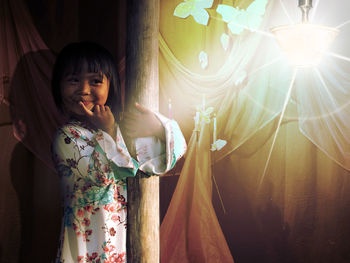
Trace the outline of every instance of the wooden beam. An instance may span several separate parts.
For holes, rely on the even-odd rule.
[[[159,107],[159,86],[158,63],[159,2],[159,0],[128,0],[127,31],[127,48],[126,71],[126,104],[128,109],[136,101],[149,108],[157,111]],[[159,262],[160,247],[159,242],[159,177],[145,177],[139,174],[136,178],[128,178],[128,227],[127,250],[127,262],[144,262],[155,263]],[[132,149],[130,154],[135,155]]]

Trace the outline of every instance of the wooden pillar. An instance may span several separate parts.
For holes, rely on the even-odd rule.
[[[127,31],[126,87],[126,103],[128,108],[133,105],[135,101],[153,110],[158,110],[159,106],[159,86],[158,63],[159,0],[128,0]],[[147,178],[139,174],[137,177],[128,179],[128,227],[127,250],[128,262],[136,263],[141,262],[155,263],[159,262],[160,247],[159,242],[159,177],[154,176]]]

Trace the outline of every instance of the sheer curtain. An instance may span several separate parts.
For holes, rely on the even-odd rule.
[[[48,49],[35,28],[27,10],[25,5],[20,1],[5,1],[1,1],[0,30],[1,47],[0,52],[0,73],[3,80],[0,84],[0,96],[1,102],[9,106],[13,125],[14,135],[19,140],[40,159],[50,167],[52,167],[51,161],[50,148],[51,140],[55,131],[63,120],[57,111],[51,94],[50,81],[51,72],[55,58],[54,54]]]
[[[163,1],[161,18],[160,47],[161,84],[164,101],[168,97],[182,108],[178,114],[180,118],[184,115],[194,115],[196,105],[201,105],[202,95],[206,96],[208,105],[215,107],[220,122],[226,125],[219,127],[219,134],[231,144],[220,155],[225,155],[238,147],[259,130],[280,114],[291,80],[293,70],[271,35],[267,35],[271,27],[290,23],[283,10],[281,3],[285,6],[294,22],[299,22],[301,14],[296,3],[289,1],[269,1],[263,19],[260,32],[251,32],[247,29],[238,35],[230,35],[230,48],[224,51],[220,43],[220,37],[222,33],[230,34],[225,22],[220,20],[221,15],[215,11],[217,3],[208,11],[211,17],[208,26],[197,24],[192,17],[184,19],[173,16],[173,10],[180,1]],[[348,170],[350,169],[349,159],[349,115],[348,98],[349,77],[348,70],[350,62],[343,63],[333,56],[326,56],[319,68],[314,70],[300,69],[293,90],[292,103],[297,103],[299,112],[296,116],[285,116],[299,120],[300,129],[306,136],[332,159]],[[329,14],[327,3],[320,2],[315,10],[315,21],[327,25],[336,26],[338,21],[347,21],[347,13],[341,11],[345,8],[343,2],[339,1],[332,3],[333,17]],[[347,30],[345,25],[341,30],[339,38],[335,40],[332,51],[345,55],[349,53],[346,45],[339,45],[338,41],[349,41],[343,36]],[[202,69],[198,60],[198,54],[203,50],[208,53],[209,68]],[[252,1],[235,1],[239,8],[249,5]],[[329,17],[328,21],[320,21],[319,17],[323,17],[326,13]],[[245,72],[248,76],[242,82],[238,81]]]
[[[179,119],[188,137],[193,132],[196,106],[200,106],[204,95],[207,107],[212,106],[217,116],[218,138],[226,140],[227,144],[223,149],[212,153],[212,164],[213,174],[217,179],[226,209],[226,214],[222,210],[218,195],[214,192],[214,202],[219,220],[234,259],[240,262],[298,262],[345,262],[349,256],[344,247],[350,238],[345,221],[349,219],[349,214],[342,213],[350,203],[349,188],[349,105],[349,61],[338,59],[331,55],[326,55],[318,69],[299,69],[286,110],[263,182],[259,185],[288,89],[292,80],[293,70],[273,38],[269,34],[269,29],[274,26],[300,22],[301,14],[296,1],[269,1],[258,32],[243,31],[240,35],[232,35],[216,10],[220,3],[246,9],[253,1],[214,1],[212,7],[206,9],[210,17],[207,27],[196,23],[192,16],[181,18],[173,16],[174,9],[183,1],[161,1],[160,52],[160,73],[161,95],[164,111],[170,97],[175,118]],[[349,19],[345,9],[348,4],[341,1],[331,2],[315,1],[311,16],[314,22],[330,26],[337,26]],[[349,50],[346,23],[331,48],[331,52],[349,56]],[[224,50],[219,40],[223,32],[230,36],[228,49]],[[199,59],[200,51],[208,53],[208,67],[202,68]],[[181,185],[176,185],[193,193],[196,184]],[[179,200],[180,191],[176,189],[172,200]],[[168,213],[173,214],[173,209],[170,205]],[[182,176],[190,176],[182,171],[179,182]]]

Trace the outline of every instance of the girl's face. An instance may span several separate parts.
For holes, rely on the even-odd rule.
[[[61,87],[62,103],[64,111],[68,113],[70,116],[75,115],[85,115],[83,108],[79,104],[80,101],[83,102],[86,108],[92,111],[95,105],[103,106],[106,102],[108,97],[109,87],[109,81],[105,75],[100,73],[92,73],[87,71],[87,67],[86,62],[82,68],[81,72],[77,74],[71,73],[64,74],[64,76],[61,82]]]

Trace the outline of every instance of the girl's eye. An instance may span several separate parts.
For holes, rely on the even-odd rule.
[[[96,79],[98,78],[94,79],[91,81],[93,85],[98,85],[102,83],[103,81],[100,79]]]

